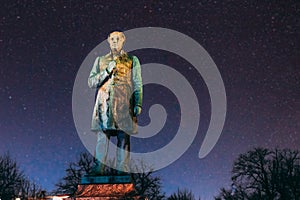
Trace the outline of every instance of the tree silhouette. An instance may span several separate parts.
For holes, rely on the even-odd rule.
[[[89,174],[91,171],[93,166],[93,162],[94,158],[90,154],[86,153],[81,153],[78,161],[74,162],[71,162],[66,170],[66,175],[56,184],[56,188],[54,193],[59,194],[68,194],[74,196],[81,179],[85,174]],[[135,173],[131,174],[132,179],[138,196],[146,197],[150,200],[159,200],[164,198],[164,194],[161,189],[161,178],[153,176],[153,172],[147,169],[147,166],[142,162],[138,165],[134,165],[130,167],[133,167],[143,169],[137,171],[143,171],[140,173]],[[105,175],[114,175],[118,172],[116,171],[117,170],[107,167],[105,169]],[[129,195],[127,198],[128,199],[132,198]],[[146,172],[146,171],[150,171],[151,172]],[[114,161],[108,161],[113,162]]]
[[[235,187],[234,191],[222,188],[220,195],[216,199],[262,199],[271,200],[278,199],[283,200],[287,199],[292,200],[296,200],[300,198],[300,164],[299,151],[295,151],[288,149],[281,150],[277,149],[272,151],[265,148],[258,148],[240,155],[234,163],[232,173],[232,183]]]
[[[133,173],[132,176],[133,181],[138,195],[142,197],[147,197],[147,199],[152,200],[160,200],[165,198],[165,194],[166,193],[162,192],[162,187],[161,178],[157,176],[153,176],[153,170],[146,164],[142,161],[141,162],[140,160],[138,164],[134,164],[130,167],[136,169],[133,171],[141,171],[141,173]]]
[[[40,186],[39,186],[35,183],[31,182],[27,177],[26,179],[24,172],[20,170],[19,165],[18,167],[17,162],[10,157],[9,153],[7,153],[2,156],[0,156],[0,199],[11,199],[17,197],[21,197],[22,199],[26,199],[30,197],[36,197],[43,191]]]
[[[77,189],[77,187],[83,175],[87,174],[91,171],[93,164],[93,157],[89,154],[85,152],[80,154],[78,161],[69,163],[68,167],[66,170],[66,175],[55,185],[57,190],[53,191],[58,194],[67,194],[74,195]]]
[[[195,200],[195,198],[192,192],[192,191],[185,189],[178,189],[177,192],[175,192],[168,197],[167,200]]]
[[[10,199],[16,196],[20,192],[17,190],[20,190],[22,186],[21,184],[23,179],[24,179],[24,174],[20,170],[16,162],[10,158],[9,154],[5,154],[5,155],[0,157],[0,198],[3,199]]]

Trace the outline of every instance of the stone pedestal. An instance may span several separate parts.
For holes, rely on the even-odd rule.
[[[106,184],[111,183],[109,184],[118,183],[131,183],[131,176],[129,175],[124,175],[120,176],[116,175],[106,176],[95,176],[85,175],[81,180],[81,184],[91,184],[95,183]]]
[[[129,175],[118,176],[84,176],[81,181],[82,182],[78,186],[76,194],[76,200],[109,200],[132,199],[141,199],[137,195],[133,184]]]

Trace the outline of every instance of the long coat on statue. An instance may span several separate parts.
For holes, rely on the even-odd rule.
[[[134,116],[133,111],[135,106],[142,106],[142,83],[140,62],[136,56],[132,56],[122,51],[120,56],[114,60],[111,53],[101,57],[97,57],[89,76],[88,82],[89,88],[97,88],[96,99],[93,111],[91,129],[93,131],[121,130],[129,134],[137,134],[137,118]],[[107,68],[109,63],[114,61],[116,64],[116,70],[109,74]]]

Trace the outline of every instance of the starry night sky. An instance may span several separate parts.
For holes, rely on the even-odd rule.
[[[195,40],[206,49],[218,67],[224,82],[227,98],[227,115],[225,125],[220,139],[210,154],[202,160],[198,159],[198,153],[209,124],[210,115],[209,94],[200,74],[182,58],[164,51],[149,49],[132,52],[140,58],[141,64],[153,62],[165,64],[177,70],[189,80],[198,97],[201,113],[201,119],[197,136],[192,145],[181,158],[168,167],[156,172],[162,179],[164,190],[168,194],[178,188],[188,188],[205,199],[211,199],[218,191],[220,187],[228,187],[230,183],[230,172],[233,161],[238,155],[255,147],[300,149],[299,122],[300,118],[299,65],[299,5],[296,1],[282,1],[276,4],[269,1],[179,1],[146,1],[142,0],[124,1],[74,1],[70,0],[60,1],[23,1],[3,0],[0,10],[0,132],[0,153],[10,152],[28,176],[50,191],[63,175],[68,163],[76,160],[81,152],[86,151],[77,134],[72,115],[72,91],[77,72],[81,64],[90,51],[106,38],[109,32],[116,29],[127,30],[140,27],[162,27],[172,29],[187,35]],[[132,141],[136,149],[142,152],[159,148],[171,140],[178,127],[180,113],[177,100],[168,89],[157,85],[149,85],[144,87],[144,109],[139,121],[141,125],[149,124],[148,109],[152,104],[159,103],[165,107],[169,117],[165,127],[154,138]]]

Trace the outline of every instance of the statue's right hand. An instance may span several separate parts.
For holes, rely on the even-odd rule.
[[[116,62],[115,61],[111,61],[108,66],[107,68],[107,72],[110,74],[113,70],[113,68],[114,70],[116,66]]]

